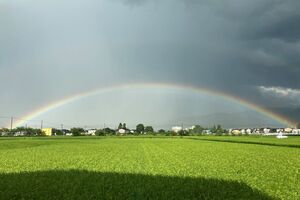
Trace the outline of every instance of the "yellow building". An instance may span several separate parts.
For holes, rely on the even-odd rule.
[[[52,136],[53,132],[53,128],[43,128],[42,131],[43,131],[45,136]]]

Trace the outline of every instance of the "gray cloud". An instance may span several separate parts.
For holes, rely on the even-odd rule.
[[[226,1],[190,0],[181,0],[149,1],[145,0],[85,1],[46,1],[40,2],[31,0],[19,1],[7,1],[0,2],[0,68],[1,110],[10,115],[20,115],[50,101],[95,87],[127,82],[157,82],[166,81],[210,87],[234,94],[266,106],[291,106],[288,99],[273,101],[270,95],[264,96],[256,87],[300,88],[300,40],[300,27],[297,23],[300,19],[299,11],[300,3],[296,0],[256,0],[250,1],[230,0]]]
[[[272,100],[279,103],[277,104],[289,104],[287,105],[293,106],[300,107],[300,90],[298,89],[287,88],[279,87],[269,87],[262,86],[258,87],[259,92],[260,91],[262,95],[267,97],[269,99],[274,99]]]

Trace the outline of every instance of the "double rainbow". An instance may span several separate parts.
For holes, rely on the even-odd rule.
[[[123,84],[115,85],[107,87],[102,87],[69,96],[63,98],[43,106],[39,108],[34,111],[22,116],[22,118],[28,120],[32,120],[40,115],[48,112],[56,108],[60,107],[77,100],[87,97],[117,90],[143,89],[179,89],[196,93],[206,94],[208,95],[220,97],[244,106],[256,111],[282,124],[289,126],[293,126],[297,123],[295,121],[287,117],[280,114],[274,112],[261,106],[246,100],[234,95],[220,91],[191,85],[171,83],[130,83],[128,84]],[[15,127],[22,126],[24,123],[24,121],[20,121],[15,124]]]

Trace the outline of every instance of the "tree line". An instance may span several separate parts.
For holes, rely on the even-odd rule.
[[[177,136],[200,135],[208,134],[208,133],[213,133],[217,135],[222,135],[227,133],[227,130],[222,128],[221,125],[214,126],[209,129],[203,127],[199,125],[194,126],[193,128],[175,131],[160,129],[156,131],[154,130],[153,126],[147,125],[140,123],[137,125],[135,129],[128,129],[126,123],[120,123],[117,129],[107,128],[100,129],[94,130],[93,135],[100,136],[126,135],[156,135]],[[6,128],[0,129],[0,136],[45,136],[45,133],[41,129],[26,127],[18,127],[11,130]],[[88,130],[86,130],[80,127],[74,127],[69,130],[63,130],[52,128],[52,135],[66,135],[66,134],[74,136],[82,136],[87,135]]]
[[[135,129],[128,129],[126,123],[120,123],[117,129],[108,128],[99,129],[95,130],[93,135],[100,136],[126,135],[155,135],[178,136],[182,136],[205,135],[209,134],[214,135],[229,135],[228,130],[223,128],[220,124],[209,128],[205,128],[200,125],[196,125],[191,128],[187,129],[182,129],[178,131],[166,130],[162,129],[156,130],[150,125],[145,125],[141,123],[138,124]],[[0,128],[0,136],[43,136],[46,134],[40,129],[33,128],[27,127],[18,127],[11,130],[6,128]],[[68,130],[63,130],[52,128],[52,135],[64,135],[68,134],[74,136],[82,136],[87,135],[87,130],[80,127],[75,127]],[[297,128],[300,128],[300,122],[297,126]]]

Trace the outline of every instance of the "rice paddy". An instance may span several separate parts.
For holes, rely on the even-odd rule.
[[[136,137],[100,137],[12,138],[0,138],[0,199],[300,199],[300,137],[290,137],[284,141],[271,137],[219,137],[215,136],[209,137]]]

